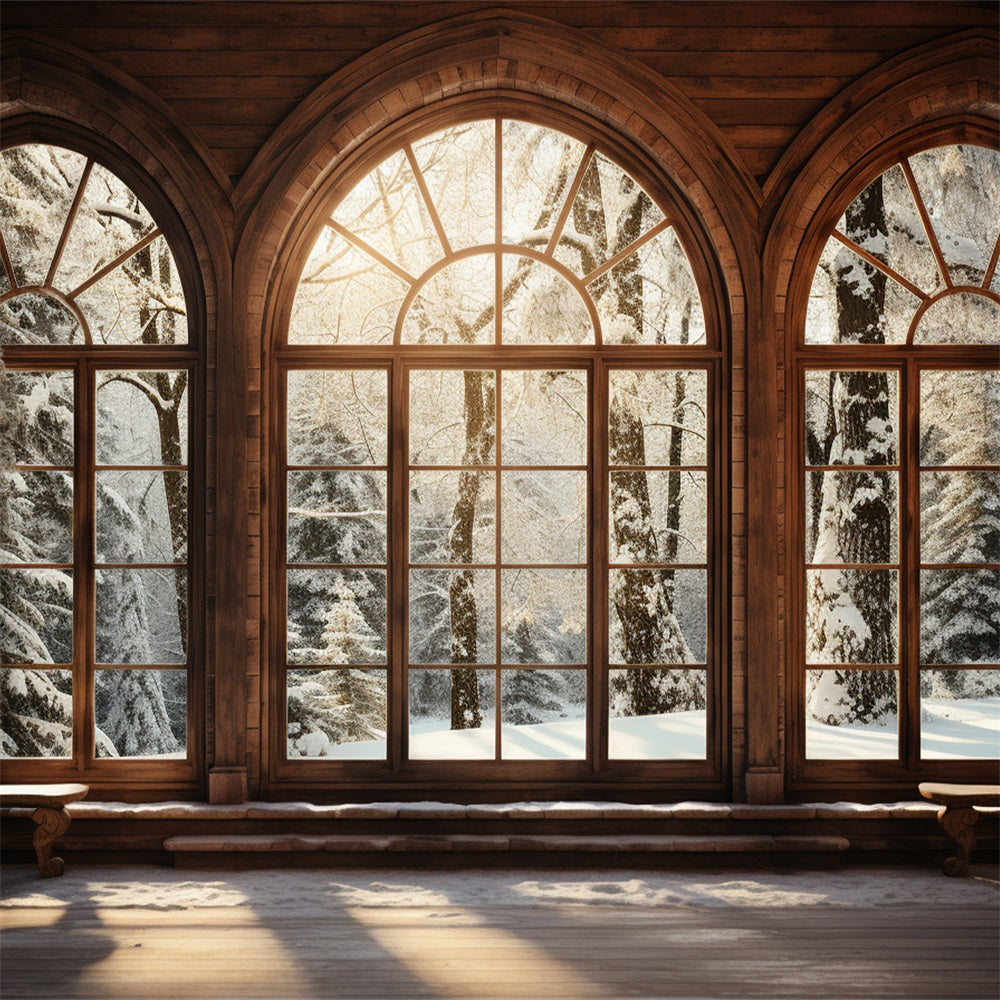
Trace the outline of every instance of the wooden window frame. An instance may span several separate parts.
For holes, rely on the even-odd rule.
[[[8,370],[68,371],[74,380],[73,635],[73,700],[72,749],[70,757],[10,757],[3,760],[5,780],[19,782],[76,780],[131,798],[151,790],[192,794],[202,788],[205,753],[206,588],[204,382],[204,314],[199,275],[186,230],[167,199],[140,169],[91,134],[45,122],[27,121],[6,130],[3,149],[34,143],[66,148],[88,159],[85,175],[97,163],[128,184],[155,219],[152,232],[81,285],[82,290],[158,237],[164,235],[178,270],[187,306],[187,344],[173,345],[93,344],[85,318],[71,300],[49,285],[71,226],[65,226],[45,283],[36,289],[62,302],[80,322],[86,342],[72,345],[3,345],[0,356]],[[139,371],[186,370],[188,374],[187,398],[188,553],[187,568],[187,661],[183,664],[96,664],[96,372],[115,369]],[[95,674],[100,669],[184,670],[186,674],[187,710],[185,753],[182,758],[133,757],[101,758],[95,757]],[[2,295],[0,302],[36,288],[23,286]],[[2,265],[11,274],[4,248]]]
[[[267,677],[262,734],[267,753],[264,788],[272,797],[336,798],[340,794],[393,793],[407,798],[439,791],[481,798],[531,788],[544,795],[585,795],[604,785],[618,794],[662,798],[694,795],[714,799],[727,798],[730,761],[729,733],[729,485],[728,349],[708,242],[691,223],[683,201],[652,168],[601,130],[563,117],[538,101],[494,101],[483,102],[481,113],[437,109],[371,143],[317,198],[278,288],[274,345],[266,359],[269,408],[268,509],[263,587],[267,596]],[[389,744],[385,761],[288,758],[285,742],[286,707],[284,633],[285,373],[295,369],[384,368],[389,374],[390,398],[388,551],[389,595],[403,593],[396,576],[407,572],[405,491],[405,373],[414,368],[585,368],[589,373],[590,435],[588,469],[590,535],[588,568],[587,757],[582,760],[404,760],[407,704],[405,642],[407,609],[388,597],[389,634],[397,626],[387,654]],[[596,149],[630,172],[664,213],[666,219],[641,237],[643,243],[671,224],[688,257],[701,300],[706,330],[705,342],[697,345],[602,345],[595,313],[595,343],[579,345],[413,345],[400,343],[400,319],[396,319],[395,344],[363,345],[288,344],[287,334],[298,275],[331,210],[366,172],[407,143],[457,121],[488,118],[521,120],[558,129],[585,144],[584,161]],[[607,760],[607,612],[608,581],[607,522],[607,372],[613,368],[658,368],[707,371],[711,446],[706,460],[708,525],[707,672],[709,698],[704,760]],[[539,252],[495,242],[492,250],[552,261]],[[575,190],[570,191],[556,229],[562,229]],[[600,268],[603,273],[617,262],[617,255]],[[572,283],[585,288],[587,281],[573,276]],[[466,251],[443,258],[448,263]],[[500,669],[499,662],[481,669]]]
[[[973,290],[1000,304],[1000,296],[988,289],[1000,257],[1000,236],[994,244],[983,287],[954,285],[919,195],[914,198],[923,224],[930,229],[930,247],[944,280],[944,288],[933,296],[911,288],[921,301],[909,325],[905,344],[817,344],[805,342],[806,299],[823,247],[847,204],[894,164],[905,163],[904,175],[911,173],[906,159],[925,150],[955,144],[973,144],[995,148],[992,136],[975,126],[959,125],[911,136],[907,142],[883,149],[840,181],[819,211],[797,266],[789,302],[790,334],[786,358],[785,490],[786,494],[786,706],[785,748],[788,790],[793,799],[832,793],[856,796],[911,795],[916,782],[927,780],[992,782],[995,778],[996,758],[933,759],[920,757],[919,713],[920,512],[919,411],[919,372],[939,370],[987,371],[1000,369],[996,344],[914,344],[918,324],[930,306],[947,297]],[[873,666],[898,672],[898,756],[893,759],[834,759],[805,757],[806,673],[813,668],[805,662],[805,479],[805,373],[810,370],[894,371],[899,373],[897,459],[898,477],[898,574],[897,663]],[[839,242],[909,289],[911,284],[850,240],[838,235]],[[990,669],[990,665],[967,664],[960,669]]]

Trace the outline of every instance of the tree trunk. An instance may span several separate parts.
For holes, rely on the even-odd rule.
[[[463,465],[478,465],[486,463],[495,438],[495,391],[490,372],[466,371],[464,375],[464,407],[466,443]],[[452,636],[451,661],[458,664],[475,664],[478,660],[478,612],[474,589],[474,570],[466,568],[452,571],[449,592]],[[450,562],[469,565],[473,559],[473,535],[482,474],[479,470],[465,469],[460,473],[458,495],[454,509],[450,539]],[[479,728],[482,723],[476,673],[471,667],[451,670],[451,729]]]
[[[896,561],[890,545],[893,514],[886,500],[891,496],[892,472],[860,471],[849,474],[828,473],[822,478],[837,477],[834,483],[821,487],[825,505],[834,504],[832,510],[821,507],[817,520],[816,552],[824,550],[830,541],[823,532],[835,531],[833,548],[844,562],[869,565]],[[853,455],[856,464],[879,465],[896,461],[891,445],[895,416],[890,410],[888,374],[876,371],[840,371],[831,374],[827,441],[824,450],[830,462]],[[838,604],[855,609],[865,627],[859,635],[843,624],[839,632],[821,633],[822,647],[847,663],[892,664],[896,661],[896,609],[892,594],[892,571],[846,570],[839,573],[835,591],[829,592],[820,581],[812,600],[827,606]],[[838,336],[842,343],[885,343],[881,322],[885,303],[886,276],[876,269],[868,269],[862,280],[837,282]],[[827,722],[872,722],[896,711],[896,671],[850,671],[836,671],[843,715]],[[847,211],[847,235],[861,246],[887,233],[881,184],[874,184]],[[844,270],[859,266],[852,259]]]

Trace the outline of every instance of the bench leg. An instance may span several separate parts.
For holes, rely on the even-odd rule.
[[[51,857],[52,846],[58,838],[64,835],[70,826],[71,817],[64,807],[40,807],[35,810],[32,817],[37,826],[33,836],[33,842],[37,857],[40,877],[62,876],[65,868],[64,859],[57,857]]]
[[[963,877],[969,875],[969,864],[975,841],[974,827],[978,819],[978,813],[970,806],[961,806],[957,807],[944,807],[938,811],[938,821],[943,830],[958,843],[958,856],[948,858],[943,869],[946,875]]]

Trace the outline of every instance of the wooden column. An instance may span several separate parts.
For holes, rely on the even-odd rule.
[[[773,322],[767,321],[759,287],[747,291],[746,395],[747,399],[747,547],[746,618],[747,666],[745,795],[749,803],[775,803],[783,801],[784,777],[782,772],[779,733],[780,685],[778,591],[779,572],[778,473],[778,450],[777,347]]]
[[[249,544],[247,443],[248,409],[245,320],[234,313],[232,290],[220,288],[217,336],[216,389],[216,537],[214,733],[215,737],[214,759],[209,770],[209,800],[213,803],[233,803],[247,800],[246,733],[248,657],[247,620],[247,552]]]

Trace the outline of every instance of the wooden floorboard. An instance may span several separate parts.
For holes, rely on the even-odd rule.
[[[445,902],[436,906],[377,907],[334,904],[292,916],[260,906],[152,910],[85,906],[14,908],[2,913],[2,997],[127,998],[514,997],[996,997],[998,911],[988,906],[925,905],[845,907],[629,907],[580,905],[455,905]]]

